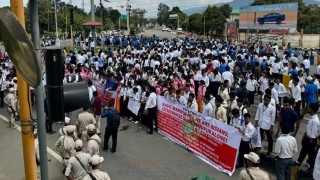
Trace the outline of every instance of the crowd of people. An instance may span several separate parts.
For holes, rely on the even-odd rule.
[[[148,134],[153,134],[157,129],[156,106],[157,96],[162,96],[168,100],[182,105],[195,111],[237,128],[242,136],[237,163],[237,167],[249,167],[240,173],[240,179],[269,179],[268,174],[262,170],[258,168],[261,154],[275,159],[277,179],[290,179],[291,166],[301,166],[306,156],[309,156],[307,163],[314,179],[320,179],[320,151],[318,151],[320,144],[320,123],[317,113],[319,108],[318,100],[320,65],[316,68],[316,73],[311,75],[310,69],[315,57],[314,50],[306,50],[302,53],[291,47],[290,43],[282,48],[281,54],[277,43],[263,43],[258,41],[250,43],[241,42],[205,41],[185,38],[173,39],[160,39],[155,36],[151,37],[135,36],[120,36],[118,47],[95,51],[95,47],[88,49],[85,45],[81,51],[68,51],[64,48],[65,60],[65,76],[64,83],[80,82],[86,80],[88,84],[90,103],[78,117],[74,127],[66,117],[65,130],[57,142],[56,146],[64,160],[65,174],[68,178],[71,173],[78,173],[73,167],[73,163],[82,171],[78,177],[84,177],[90,169],[87,155],[80,155],[79,161],[76,154],[87,153],[98,160],[100,145],[103,150],[108,150],[108,141],[111,135],[113,142],[111,152],[116,152],[118,122],[113,128],[116,117],[122,117],[132,122],[145,124],[149,127]],[[101,100],[94,85],[93,80],[97,81],[104,87],[104,91],[117,91],[116,101],[109,103],[106,109],[101,108]],[[301,121],[307,112],[310,116],[306,130],[299,130],[305,133],[302,139],[302,148],[298,159],[294,162],[292,158],[297,149],[296,137]],[[101,129],[101,117],[107,117],[107,125],[103,145],[100,137]],[[287,89],[282,82],[283,75],[289,75],[291,79]],[[261,144],[266,134],[268,146],[265,154]],[[86,165],[81,168],[77,161]],[[277,138],[275,145],[273,138]]]

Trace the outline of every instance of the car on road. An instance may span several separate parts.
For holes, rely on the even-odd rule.
[[[182,34],[182,28],[177,28],[177,34]]]
[[[167,28],[167,32],[171,32],[172,31],[171,28]]]
[[[167,31],[167,28],[166,27],[162,27],[162,31]]]
[[[266,22],[276,22],[276,24],[281,24],[282,21],[285,21],[285,15],[280,13],[275,12],[271,12],[263,16],[257,18],[257,22],[259,22],[259,24],[264,24]]]

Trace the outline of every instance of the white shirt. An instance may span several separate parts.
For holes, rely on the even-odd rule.
[[[313,176],[314,180],[320,180],[320,149],[319,149],[317,154],[314,167]]]
[[[247,90],[250,91],[255,91],[256,86],[258,86],[258,84],[256,80],[252,79],[248,79],[246,85]]]
[[[147,99],[145,109],[146,111],[148,108],[152,108],[156,107],[157,99],[157,95],[153,92],[151,92]]]
[[[176,101],[180,104],[184,106],[188,105],[187,104],[187,99],[183,96],[178,97],[180,98],[176,97]]]
[[[205,105],[203,108],[202,114],[205,116],[210,117],[212,117],[213,111],[213,109],[210,103],[209,102],[206,104]]]
[[[309,69],[310,67],[310,61],[307,59],[305,59],[305,61],[304,59],[302,63],[304,64],[305,68],[305,69]]]
[[[229,82],[229,87],[231,87],[234,82],[234,78],[232,73],[228,71],[226,71],[222,73],[222,80],[225,81],[223,80],[228,80]]]
[[[286,90],[285,86],[281,83],[277,84],[276,85],[275,83],[274,88],[277,92],[278,93],[278,97],[284,97],[287,91]]]
[[[271,95],[274,100],[275,100],[275,104],[279,104],[278,93],[275,89],[276,88],[272,88],[271,93],[272,91]]]
[[[190,108],[190,109],[195,111],[198,112],[198,105],[194,99],[192,103],[191,104],[188,100],[187,107]]]
[[[296,152],[298,151],[296,139],[294,137],[287,134],[282,134],[276,141],[274,153],[281,158],[292,158],[294,154],[294,152]]]
[[[258,106],[255,118],[256,122],[257,120],[258,122],[259,127],[263,129],[268,130],[269,130],[272,124],[272,127],[275,123],[275,109],[269,102],[268,106],[265,106],[264,103],[260,103]]]
[[[308,138],[313,138],[313,139],[319,136],[320,134],[320,122],[318,117],[316,113],[315,115],[311,116],[308,122],[306,129],[306,133]]]
[[[241,139],[242,141],[249,142],[251,139],[255,131],[255,128],[251,123],[250,121],[246,126],[244,122],[241,128],[243,132]]]
[[[297,83],[297,86],[294,86],[294,84],[291,88],[292,94],[292,96],[295,100],[295,102],[301,101],[301,90],[299,85]]]

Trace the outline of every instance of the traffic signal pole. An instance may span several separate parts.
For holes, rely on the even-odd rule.
[[[25,81],[20,73],[17,73],[18,81],[18,93],[20,109],[21,130],[22,136],[23,154],[24,158],[25,178],[27,180],[37,180],[36,165],[35,155],[34,142],[34,136],[32,127],[31,116],[31,112],[30,93],[29,85]],[[21,23],[24,28],[25,26],[25,20],[24,13],[23,0],[10,0],[11,11],[15,14]]]
[[[39,86],[35,88],[36,101],[37,115],[37,122],[39,146],[40,166],[41,164],[40,169],[41,180],[48,180],[48,170],[47,151],[46,146],[47,148],[46,139],[46,134],[45,123],[46,119],[44,109],[44,88],[42,80],[41,81]],[[32,22],[31,27],[32,40],[35,51],[40,69],[41,75],[41,79],[42,79],[42,68],[40,50],[40,40],[38,6],[38,1],[36,0],[30,0],[30,22]]]

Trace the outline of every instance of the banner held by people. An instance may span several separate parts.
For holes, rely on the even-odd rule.
[[[211,118],[203,116],[201,113],[195,112],[183,106],[167,100],[164,97],[158,96],[157,100],[158,118],[158,132],[164,136],[168,137],[171,140],[196,154],[201,159],[214,167],[220,171],[226,173],[230,176],[232,175],[235,169],[238,151],[241,139],[241,136],[238,130],[233,127]]]

